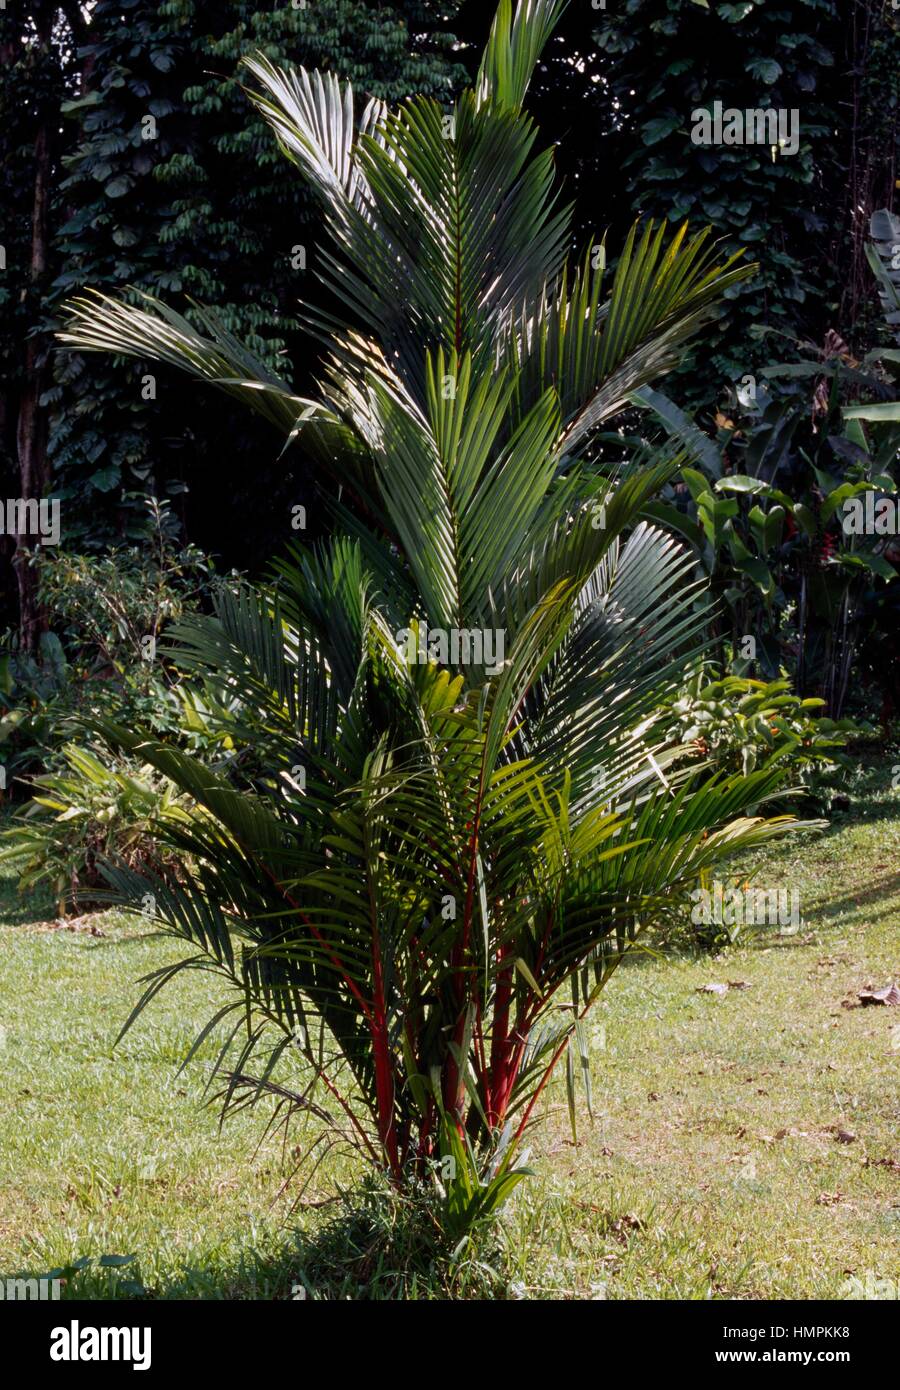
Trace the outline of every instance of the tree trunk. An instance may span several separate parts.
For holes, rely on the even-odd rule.
[[[16,439],[19,476],[19,497],[24,501],[43,497],[49,480],[47,410],[39,403],[48,383],[46,361],[48,345],[37,335],[27,337],[24,347],[24,377],[18,412]],[[34,145],[34,188],[32,205],[29,286],[35,313],[48,264],[49,214],[53,158],[53,139],[60,117],[52,102],[41,114]],[[20,645],[23,650],[34,653],[47,623],[38,598],[38,574],[33,562],[35,537],[17,530],[13,560],[18,592]],[[53,6],[36,7],[34,16],[40,48],[48,49],[52,39]],[[27,515],[27,508],[18,508],[19,526]]]

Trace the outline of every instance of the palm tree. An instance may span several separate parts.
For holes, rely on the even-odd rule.
[[[278,70],[261,56],[248,64],[259,88],[254,98],[289,156],[319,193],[333,246],[322,275],[348,317],[309,316],[326,347],[320,396],[306,400],[268,372],[203,309],[193,324],[155,300],[140,308],[93,293],[74,302],[64,343],[171,363],[245,401],[317,458],[334,537],[280,561],[272,584],[225,593],[214,614],[180,625],[179,662],[203,687],[236,756],[216,770],[141,730],[105,725],[106,737],[159,769],[193,800],[190,816],[162,820],[158,833],[184,856],[180,874],[151,880],[110,865],[114,888],[128,902],[151,895],[158,920],[193,948],[190,957],[150,978],[137,1011],[182,967],[216,970],[234,992],[208,1025],[245,1038],[229,1065],[226,1107],[266,1095],[335,1124],[402,1185],[440,1155],[454,1159],[447,1210],[463,1223],[501,1198],[520,1175],[514,1155],[556,1062],[566,1055],[570,1086],[587,1065],[587,1010],[645,925],[680,912],[699,876],[737,849],[760,844],[796,822],[758,813],[785,778],[779,765],[739,778],[677,765],[660,712],[705,640],[709,613],[686,552],[641,514],[681,462],[671,451],[641,452],[610,469],[590,460],[594,432],[665,369],[748,268],[719,260],[707,237],[650,225],[629,234],[607,295],[602,242],[569,263],[571,212],[557,201],[552,151],[535,152],[536,128],[522,109],[531,72],[563,6],[556,0],[501,0],[475,85],[448,111],[420,96],[393,112],[371,102],[357,121],[353,90],[330,75]],[[302,1087],[280,1081],[280,1060],[299,1051],[306,1071]]]

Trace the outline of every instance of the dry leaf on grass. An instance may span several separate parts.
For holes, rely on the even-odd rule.
[[[631,1213],[627,1213],[610,1223],[608,1230],[620,1244],[627,1244],[632,1231],[642,1232],[645,1228],[645,1223],[641,1218]]]
[[[66,931],[73,933],[85,933],[96,937],[105,938],[106,934],[92,919],[92,914],[78,917],[68,918],[59,918],[52,922],[42,925],[40,930],[49,932]]]
[[[900,1005],[900,990],[894,982],[890,985],[876,990],[868,989],[859,992],[858,997],[860,1002],[863,1006],[874,1005],[883,1005],[896,1006]]]

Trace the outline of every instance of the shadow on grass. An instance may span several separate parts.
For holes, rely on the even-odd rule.
[[[138,1260],[119,1256],[102,1256],[107,1263],[81,1261],[83,1269],[62,1271],[67,1277],[61,1300],[150,1301],[435,1300],[506,1296],[498,1226],[485,1225],[461,1246],[437,1227],[434,1204],[426,1199],[401,1200],[376,1181],[364,1181],[358,1188],[315,1213],[310,1231],[287,1230],[276,1248],[261,1252],[249,1246],[203,1263],[188,1263],[175,1275],[143,1287]]]
[[[900,914],[900,871],[894,870],[863,887],[847,889],[844,893],[836,895],[833,891],[811,899],[808,905],[809,909],[827,917],[839,915],[852,908],[863,907],[873,903],[884,903],[886,908]]]
[[[0,878],[0,927],[28,927],[46,930],[70,931],[74,934],[85,936],[85,948],[91,950],[128,945],[132,943],[166,939],[167,933],[161,930],[144,928],[110,936],[91,935],[84,927],[85,922],[97,925],[103,932],[102,919],[110,909],[110,903],[97,904],[92,902],[79,912],[72,911],[64,918],[60,918],[57,904],[50,894],[36,890],[20,893],[13,877]],[[131,922],[138,921],[139,917],[132,917]]]
[[[0,879],[0,926],[24,926],[53,922],[57,918],[56,905],[50,894],[34,893],[19,893],[14,878]]]
[[[900,801],[895,794],[874,800],[866,800],[848,809],[832,810],[830,814],[826,812],[822,817],[829,822],[818,834],[825,839],[840,833],[857,824],[900,819]]]

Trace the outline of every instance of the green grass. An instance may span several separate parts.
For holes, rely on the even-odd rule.
[[[855,779],[851,808],[825,832],[785,842],[761,861],[757,883],[800,888],[803,925],[796,935],[766,935],[713,956],[635,957],[618,971],[594,1013],[594,1120],[581,1114],[577,1144],[572,1142],[562,1078],[550,1088],[542,1119],[530,1136],[536,1177],[521,1185],[503,1217],[501,1252],[492,1256],[498,1296],[642,1298],[835,1298],[848,1274],[900,1281],[899,1009],[841,1007],[864,987],[900,979],[900,792],[890,789],[891,758]],[[335,1227],[320,1235],[331,1208],[295,1205],[300,1179],[285,1185],[304,1135],[271,1138],[258,1149],[261,1115],[241,1114],[219,1132],[217,1111],[202,1104],[204,1081],[216,1052],[210,1042],[180,1076],[176,1067],[219,998],[214,980],[195,973],[165,990],[116,1048],[113,1040],[137,996],[135,979],[179,955],[178,945],[142,933],[132,920],[109,913],[80,920],[78,930],[54,929],[47,905],[17,899],[9,880],[0,885],[0,1273],[43,1273],[89,1256],[94,1262],[70,1278],[68,1292],[87,1297],[120,1297],[139,1283],[154,1297],[289,1298],[292,1283],[305,1279],[314,1295],[324,1249],[335,1251]],[[309,1203],[354,1180],[352,1161],[332,1153],[304,1192]],[[349,1257],[327,1288],[373,1293],[372,1264]],[[720,996],[696,992],[702,984],[743,980],[749,987]],[[103,1254],[136,1257],[122,1269],[98,1266]],[[464,1297],[471,1281],[463,1270],[451,1290]],[[425,1281],[418,1296],[441,1292]]]

